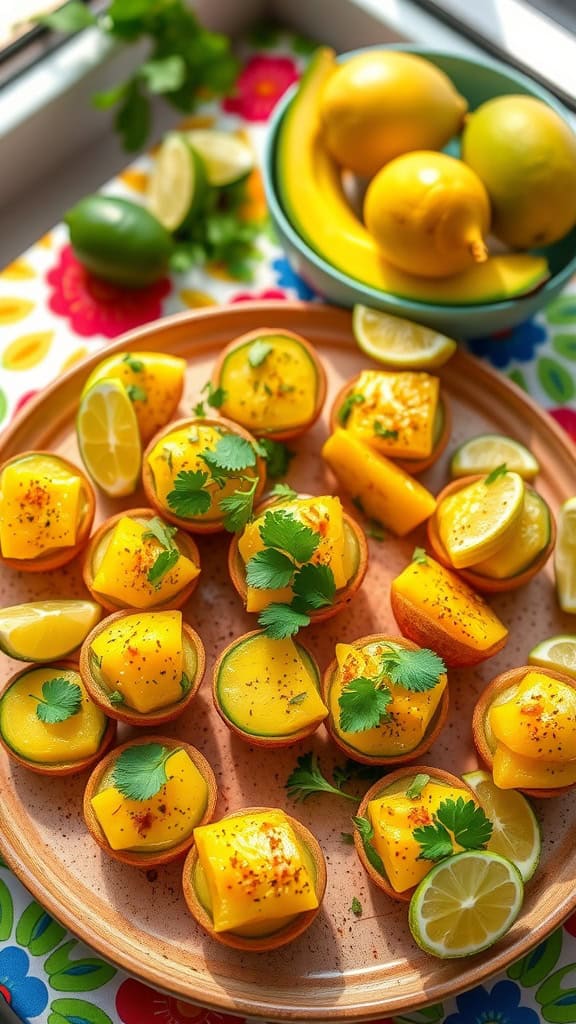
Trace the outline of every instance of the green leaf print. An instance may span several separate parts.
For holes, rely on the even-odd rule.
[[[0,422],[1,424],[6,417],[8,404],[6,395],[4,391],[0,388]]]
[[[576,324],[576,293],[558,297],[546,307],[546,316],[550,324]]]
[[[523,373],[518,369],[512,369],[508,374],[509,379],[522,389],[527,392],[529,391],[526,379]]]
[[[32,956],[42,956],[54,949],[61,941],[66,934],[66,929],[56,922],[35,900],[24,910],[18,922],[16,930],[16,940],[22,947],[28,948]]]
[[[51,1004],[47,1024],[112,1024],[111,1018],[101,1009],[84,1000],[72,998],[55,999]]]
[[[548,977],[558,961],[562,948],[562,930],[558,929],[554,932],[543,942],[525,956],[516,962],[508,969],[507,974],[511,979],[519,981],[522,986],[529,987],[542,983],[546,977]]]
[[[14,913],[12,896],[6,884],[0,880],[0,941],[5,941],[10,937],[12,930]]]
[[[560,333],[553,336],[552,343],[553,348],[558,354],[571,361],[576,361],[576,333]]]
[[[541,385],[545,392],[557,405],[564,405],[572,399],[576,391],[576,387],[570,373],[559,363],[550,357],[543,357],[538,360],[537,367],[537,374]]]
[[[576,1020],[576,964],[570,964],[557,971],[543,983],[536,993],[536,1000],[540,1003],[542,1018],[552,1024],[574,1024]],[[572,974],[573,987],[563,988],[561,983]]]
[[[116,969],[99,958],[95,957],[87,957],[74,960],[70,959],[69,953],[77,944],[77,940],[71,940],[54,951],[46,961],[44,967],[49,979],[50,986],[57,991],[80,992],[92,991],[105,985],[116,973]]]

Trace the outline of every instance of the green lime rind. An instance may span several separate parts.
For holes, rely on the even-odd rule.
[[[255,158],[250,146],[241,139],[227,132],[207,129],[193,129],[185,133],[186,139],[202,160],[205,168],[208,185],[215,187],[222,187],[238,183],[246,178],[255,167]]]
[[[148,209],[166,231],[172,233],[191,226],[201,211],[206,197],[208,186],[206,170],[203,160],[184,134],[175,132],[167,135],[160,146],[150,178],[147,200]]]
[[[458,478],[471,474],[487,474],[501,465],[505,463],[508,469],[517,473],[525,480],[529,481],[534,479],[540,471],[539,462],[530,450],[520,442],[505,435],[495,434],[482,434],[466,440],[454,451],[450,463],[449,471],[452,478]],[[476,447],[479,451],[475,458],[471,454]],[[479,454],[484,446],[485,452],[483,457]]]

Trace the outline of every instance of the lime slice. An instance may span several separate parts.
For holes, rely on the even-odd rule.
[[[531,488],[526,488],[523,509],[518,526],[511,540],[491,558],[474,564],[474,572],[494,579],[508,579],[527,570],[548,547],[551,534],[551,513],[544,499]]]
[[[576,678],[576,635],[557,635],[542,641],[532,649],[528,657],[528,663],[546,668],[551,668]]]
[[[457,448],[452,457],[450,465],[451,477],[458,478],[473,474],[487,474],[504,463],[510,470],[516,472],[525,480],[533,480],[540,470],[538,461],[525,445],[505,435],[495,434],[483,434],[469,439]]]
[[[487,847],[489,851],[499,854],[514,863],[525,883],[533,876],[539,863],[541,850],[541,837],[540,828],[534,812],[527,799],[520,793],[513,790],[502,790],[494,784],[491,774],[481,769],[463,774],[462,778],[475,793],[483,809],[493,825],[493,833]]]
[[[559,604],[563,611],[570,613],[576,613],[576,496],[564,502],[559,509],[557,519],[557,537],[554,558],[554,567],[556,588]]]
[[[519,525],[524,505],[524,481],[516,472],[503,472],[493,479],[489,477],[471,484],[442,500],[437,509],[438,530],[443,544],[454,567],[463,568],[471,566],[490,558],[511,541]]]
[[[137,417],[132,403],[124,386],[117,380],[110,379],[97,382],[82,395],[77,420],[77,434],[80,453],[85,466],[93,481],[109,496],[120,496],[132,493],[138,484],[142,457],[141,443]]]
[[[157,154],[149,185],[147,202],[149,210],[168,231],[173,232],[192,220],[203,200],[206,190],[206,173],[203,162],[183,134],[174,133],[168,135],[162,143]]]
[[[431,329],[408,320],[396,317],[362,305],[356,305],[353,310],[352,328],[357,344],[364,353],[379,362],[398,369],[431,369],[442,365],[456,352],[457,342]]]
[[[255,165],[255,159],[251,147],[245,142],[236,136],[226,132],[214,130],[198,129],[185,132],[186,138],[204,163],[208,184],[215,187],[220,187],[236,183],[246,177],[253,169]]]
[[[0,649],[12,658],[29,662],[47,662],[64,657],[77,648],[100,620],[102,609],[97,603],[88,600],[70,599],[40,601],[4,608],[0,612]]]
[[[520,873],[513,863],[500,855],[486,850],[473,850],[453,855],[436,864],[420,883],[411,899],[409,910],[409,926],[415,941],[427,952],[443,959],[468,956],[481,952],[492,945],[508,931],[520,911],[523,900],[523,883]]]

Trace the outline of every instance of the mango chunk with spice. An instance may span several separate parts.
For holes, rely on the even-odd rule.
[[[342,506],[339,498],[328,496],[319,496],[311,498],[297,498],[288,502],[275,504],[270,511],[283,511],[319,535],[319,543],[311,558],[312,564],[324,564],[332,569],[337,590],[344,587],[357,568],[353,560],[355,552],[346,533]],[[247,525],[239,539],[238,548],[244,564],[265,547],[260,530],[266,516],[264,512]],[[260,611],[272,602],[289,603],[292,599],[293,593],[290,587],[278,589],[259,589],[247,586],[247,611],[252,612]]]
[[[576,783],[576,690],[560,680],[547,676],[544,672],[534,671],[526,674],[513,692],[505,693],[491,705],[488,714],[488,726],[496,745],[494,755],[494,781],[502,788],[528,787],[533,788],[552,788]]]
[[[225,356],[219,372],[218,383],[225,391],[225,400],[220,409],[221,414],[244,426],[253,433],[260,434],[294,429],[311,421],[315,413],[320,382],[317,367],[305,346],[294,336],[263,332],[260,338],[251,337],[246,343],[236,347]]]
[[[258,634],[245,638],[229,649],[219,666],[216,685],[218,700],[227,717],[243,731],[260,736],[289,736],[311,725],[320,723],[329,713],[320,696],[318,671],[307,652],[290,638],[278,640]]]
[[[427,373],[410,371],[396,372],[366,370],[361,373],[352,390],[345,409],[349,409],[344,426],[361,441],[386,457],[428,458],[434,447],[439,398],[439,379]]]
[[[404,790],[385,794],[368,802],[367,815],[375,832],[371,842],[381,857],[388,880],[396,892],[403,892],[418,884],[430,870],[431,862],[425,859],[418,859],[422,849],[414,835],[415,828],[433,824],[433,815],[445,799],[456,800],[461,796],[466,801],[472,798],[468,790],[438,783],[432,780],[426,783],[419,796],[413,799],[407,796],[406,791],[410,784],[410,778],[403,780]],[[455,842],[455,851],[462,848]]]
[[[94,591],[131,607],[143,609],[166,601],[179,592],[199,574],[201,569],[182,553],[173,567],[156,583],[150,582],[146,576],[163,550],[161,544],[147,532],[147,525],[125,516],[121,518],[101,544],[94,557],[95,562],[93,584]]]
[[[372,450],[349,431],[339,428],[327,439],[322,449],[322,455],[350,497],[359,503],[366,515],[377,520],[399,536],[404,536],[431,516],[436,507],[436,499],[422,484],[384,456]]]
[[[91,373],[84,387],[84,393],[88,391],[95,382],[105,379],[117,379],[126,387],[133,403],[142,440],[145,445],[158,430],[171,420],[178,405],[182,394],[186,361],[182,358],[164,353],[146,352],[121,352],[104,359]]]
[[[436,686],[424,692],[410,691],[386,679],[385,684],[392,697],[387,709],[387,715],[377,727],[357,732],[347,732],[339,726],[340,712],[339,699],[344,689],[351,680],[359,678],[377,678],[380,668],[381,655],[387,648],[383,643],[373,643],[362,649],[349,644],[340,643],[335,646],[338,671],[332,681],[329,695],[330,711],[338,732],[345,740],[347,744],[362,753],[375,756],[392,756],[413,751],[423,738],[437,709],[447,684],[447,674],[441,675]]]
[[[6,743],[17,753],[29,760],[42,764],[58,764],[84,760],[97,752],[107,725],[107,719],[101,710],[90,700],[78,671],[58,666],[34,668],[22,675],[9,687],[0,700],[0,731]],[[43,685],[56,678],[63,679],[68,683],[79,687],[81,694],[80,709],[62,722],[45,722],[37,714],[39,704],[44,700]]]
[[[199,770],[184,750],[177,750],[166,760],[165,767],[167,780],[155,796],[145,800],[134,800],[126,797],[112,784],[102,789],[90,800],[93,810],[111,848],[115,850],[128,850],[145,852],[160,851],[176,845],[188,837],[204,815],[208,799],[208,785]]]
[[[181,683],[183,674],[182,616],[180,611],[161,611],[125,616],[101,631],[91,643],[91,656],[103,681],[110,692],[119,691],[128,706],[144,713],[167,706],[180,700],[183,694]]]
[[[240,814],[194,829],[194,838],[201,868],[206,882],[215,932],[234,931],[249,926],[261,925],[272,931],[283,926],[287,919],[318,907],[319,903],[315,888],[314,870],[285,815],[279,809]]]
[[[80,476],[75,476],[55,457],[34,455],[11,463],[5,467],[0,480],[0,548],[4,557],[18,559],[36,558],[53,549],[74,546],[83,507],[82,480]]]

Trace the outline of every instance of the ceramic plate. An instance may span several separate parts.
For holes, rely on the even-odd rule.
[[[211,668],[220,650],[236,636],[255,626],[228,582],[226,567],[227,536],[198,537],[202,558],[202,582],[185,609],[185,617],[202,636],[208,655],[207,676],[197,698],[181,720],[166,729],[199,747],[215,769],[220,789],[217,816],[242,805],[277,805],[296,815],[320,838],[328,864],[328,886],[322,910],[307,933],[289,947],[274,953],[249,955],[218,945],[202,934],[184,908],[178,864],[146,873],[113,862],[95,845],[85,830],[80,811],[85,777],[57,780],[34,775],[0,755],[0,842],[7,861],[36,898],[76,934],[108,958],[152,984],[187,999],[237,1013],[282,1020],[361,1019],[391,1015],[448,997],[502,969],[544,938],[576,905],[576,849],[573,836],[574,794],[541,803],[536,807],[544,835],[542,863],[527,890],[523,911],[508,935],[485,955],[445,964],[418,951],[408,931],[406,906],[392,902],[370,885],[351,847],[342,841],[341,832],[351,832],[352,802],[320,794],[299,805],[287,799],[284,784],[299,755],[314,748],[326,773],[344,760],[332,747],[322,727],[312,739],[282,752],[251,748],[227,731],[211,704]],[[188,358],[189,368],[180,414],[189,415],[220,348],[234,337],[259,327],[286,328],[302,333],[317,346],[329,375],[329,392],[324,415],[309,434],[292,445],[296,453],[287,479],[298,490],[315,493],[337,492],[335,480],[319,458],[331,400],[342,383],[368,364],[353,342],[349,314],[324,306],[280,302],[239,305],[171,317],[133,332],[105,350],[161,350]],[[490,430],[512,435],[529,445],[543,466],[537,486],[554,509],[573,492],[576,479],[576,455],[565,435],[519,389],[461,351],[439,372],[453,407],[454,433],[448,452],[422,480],[436,492],[446,481],[449,452],[467,437]],[[497,596],[490,602],[510,629],[510,642],[501,654],[476,669],[450,672],[451,704],[448,723],[427,759],[430,764],[462,772],[476,767],[470,728],[472,706],[486,681],[509,667],[523,664],[537,639],[573,631],[573,621],[558,611],[551,565],[522,591]],[[424,533],[418,532],[403,540],[370,541],[370,564],[364,585],[346,612],[307,631],[305,639],[323,669],[333,656],[335,643],[373,632],[397,633],[388,598],[388,582],[405,566]],[[70,371],[33,402],[2,438],[1,459],[30,448],[48,448],[78,460],[73,421],[81,388],[90,370],[103,357],[101,352]],[[4,605],[43,598],[84,595],[78,562],[43,577],[1,570],[0,597]],[[141,492],[120,503],[99,499],[96,523],[113,511],[144,504]],[[0,668],[4,679],[19,666],[2,656]],[[353,896],[360,900],[364,913],[357,919],[350,910]],[[356,783],[360,795],[368,784]]]

